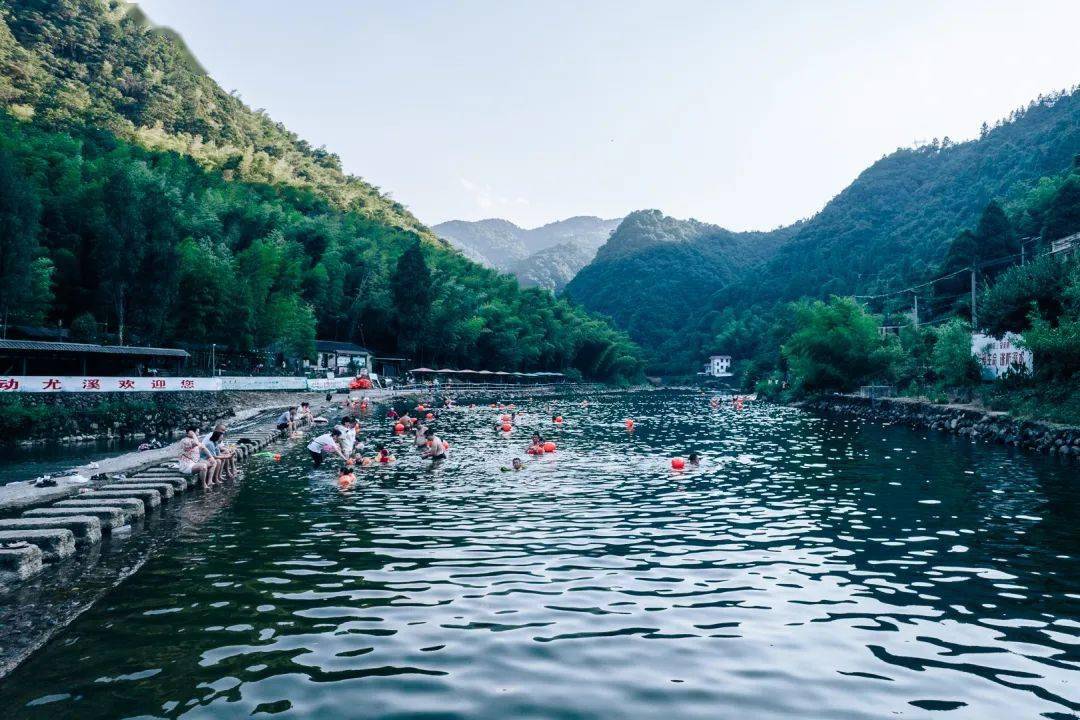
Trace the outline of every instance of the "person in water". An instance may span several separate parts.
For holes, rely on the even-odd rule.
[[[428,442],[428,447],[423,453],[421,457],[430,458],[434,463],[446,459],[448,454],[448,447],[444,441],[435,434],[434,430],[428,428],[424,434]]]
[[[544,450],[544,440],[537,432],[532,434],[530,446],[527,451],[527,454],[534,455],[543,454]]]
[[[427,445],[427,441],[426,434],[428,427],[419,421],[417,421],[414,426],[415,433],[414,436],[414,445],[419,448]]]
[[[511,467],[503,466],[499,469],[503,472],[518,471],[523,470],[524,465],[520,458],[516,457],[512,459]]]
[[[391,420],[398,420],[399,416],[395,408],[391,407],[387,414],[387,418]]]
[[[339,486],[343,489],[351,488],[356,483],[356,477],[351,468],[347,466],[340,466],[339,471],[338,480]]]
[[[344,462],[348,463],[348,458],[344,453],[341,447],[341,431],[335,428],[326,433],[320,435],[312,440],[307,447],[311,455],[314,467],[320,467],[326,454],[332,453],[338,455]]]
[[[388,449],[384,446],[379,446],[377,453],[373,461],[383,464],[388,464],[393,462],[397,459],[390,454]]]
[[[350,416],[344,416],[340,424],[334,427],[341,432],[341,446],[346,457],[351,457],[356,443],[357,424],[354,418]]]
[[[697,452],[691,452],[688,457],[688,461],[691,466],[696,467],[700,465],[700,458]]]

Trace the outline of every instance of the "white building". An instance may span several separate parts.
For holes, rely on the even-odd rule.
[[[705,367],[704,374],[716,377],[731,377],[730,367],[731,369],[731,356],[723,355],[711,355],[709,361]]]

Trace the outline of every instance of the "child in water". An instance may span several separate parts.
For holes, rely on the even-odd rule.
[[[345,489],[351,488],[356,483],[356,478],[351,468],[347,466],[342,466],[339,470],[338,483],[340,488]]]
[[[377,454],[374,460],[379,463],[384,464],[392,463],[397,459],[391,455],[385,446],[379,446]]]
[[[519,471],[523,469],[524,465],[520,458],[514,457],[512,461],[511,467],[502,466],[500,469],[502,472]]]

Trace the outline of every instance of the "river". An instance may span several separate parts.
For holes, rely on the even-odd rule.
[[[751,403],[744,411],[713,410],[699,393],[655,391],[595,397],[587,410],[570,400],[556,406],[566,422],[553,426],[547,401],[525,402],[523,427],[506,436],[493,428],[498,413],[487,406],[444,413],[436,427],[452,444],[450,460],[431,472],[402,438],[391,441],[399,463],[363,472],[353,491],[339,490],[329,468],[313,471],[302,442],[286,450],[280,463],[264,457],[249,464],[240,491],[214,514],[184,526],[141,567],[0,684],[4,717],[27,718],[552,718],[1068,718],[1080,713],[1080,487],[1076,465],[949,436],[810,415],[795,409]],[[539,427],[559,448],[517,472],[499,471],[524,450],[530,429]],[[669,458],[695,450],[703,455],[701,467],[674,472]],[[362,434],[371,444],[391,437],[386,422],[369,418]]]

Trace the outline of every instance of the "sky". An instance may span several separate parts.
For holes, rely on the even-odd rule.
[[[734,230],[769,229],[811,216],[873,162],[893,150],[947,136],[956,141],[976,137],[981,122],[999,119],[1037,96],[1080,83],[1079,0],[988,0],[840,2],[681,0],[634,2],[627,0],[383,0],[138,0],[153,22],[178,30],[212,78],[316,145],[339,154],[345,169],[389,193],[428,225],[452,219],[505,218],[528,228],[579,214],[616,218],[636,209],[657,208],[670,215],[712,222]]]

